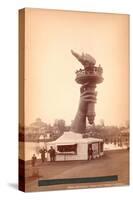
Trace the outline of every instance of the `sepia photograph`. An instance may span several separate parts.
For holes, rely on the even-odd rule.
[[[129,126],[130,126],[129,115],[129,15],[125,14],[119,14],[71,11],[27,8],[19,10],[19,189],[26,192],[55,190],[84,188],[122,186],[129,185],[129,161],[130,141]]]

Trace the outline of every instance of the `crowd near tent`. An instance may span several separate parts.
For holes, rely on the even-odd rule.
[[[87,137],[89,138],[83,138],[83,135],[79,133],[69,132],[64,132],[64,134],[56,140],[51,142],[48,142],[47,145],[47,150],[49,150],[51,146],[55,149],[56,153],[56,161],[60,161],[77,160],[88,160],[89,156],[89,149],[92,149],[94,159],[103,155],[103,141],[102,139]],[[49,154],[47,160],[50,161]]]

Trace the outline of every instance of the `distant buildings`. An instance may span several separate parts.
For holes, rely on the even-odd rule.
[[[38,117],[35,121],[28,126],[24,128],[20,127],[20,142],[21,140],[30,141],[49,141],[57,139],[60,135],[62,135],[65,129],[65,121],[61,119],[57,120],[55,120],[55,122],[53,126],[50,125],[52,124],[48,124],[44,122],[39,118]]]
[[[25,128],[20,126],[19,129],[20,134],[19,135],[19,141],[28,141],[32,142],[45,141],[51,141],[55,140],[59,137],[65,132],[63,131],[70,131],[70,126],[66,126],[65,121],[66,120],[60,119],[56,119],[53,125],[45,123],[39,118],[38,117],[35,121]],[[85,137],[90,137],[99,138],[103,139],[105,143],[112,143],[120,145],[127,145],[125,146],[129,147],[129,127],[119,127],[119,128],[115,126],[105,126],[102,122],[101,125],[97,125],[89,126],[86,127],[86,133],[82,136]]]

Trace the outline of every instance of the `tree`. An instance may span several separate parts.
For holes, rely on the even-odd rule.
[[[104,121],[104,119],[102,119],[100,120],[100,124],[103,128],[105,126]]]
[[[65,129],[65,120],[61,119],[56,119],[54,123],[54,127],[58,128],[58,129],[61,135],[64,131]]]

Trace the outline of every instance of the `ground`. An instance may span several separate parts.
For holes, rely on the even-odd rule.
[[[89,161],[71,161],[55,162],[51,163],[49,162],[41,163],[41,160],[38,160],[35,167],[32,167],[30,162],[26,160],[26,191],[43,191],[59,189],[67,189],[80,188],[99,187],[119,185],[128,185],[129,183],[129,151],[125,150],[120,150],[122,151],[113,151],[105,152],[104,156],[98,159]],[[106,176],[110,176],[113,175],[118,175],[118,181],[105,182],[95,183],[91,183],[69,184],[59,185],[47,186],[43,186],[39,187],[38,184],[38,180],[49,179],[55,179],[72,178],[91,177]]]

